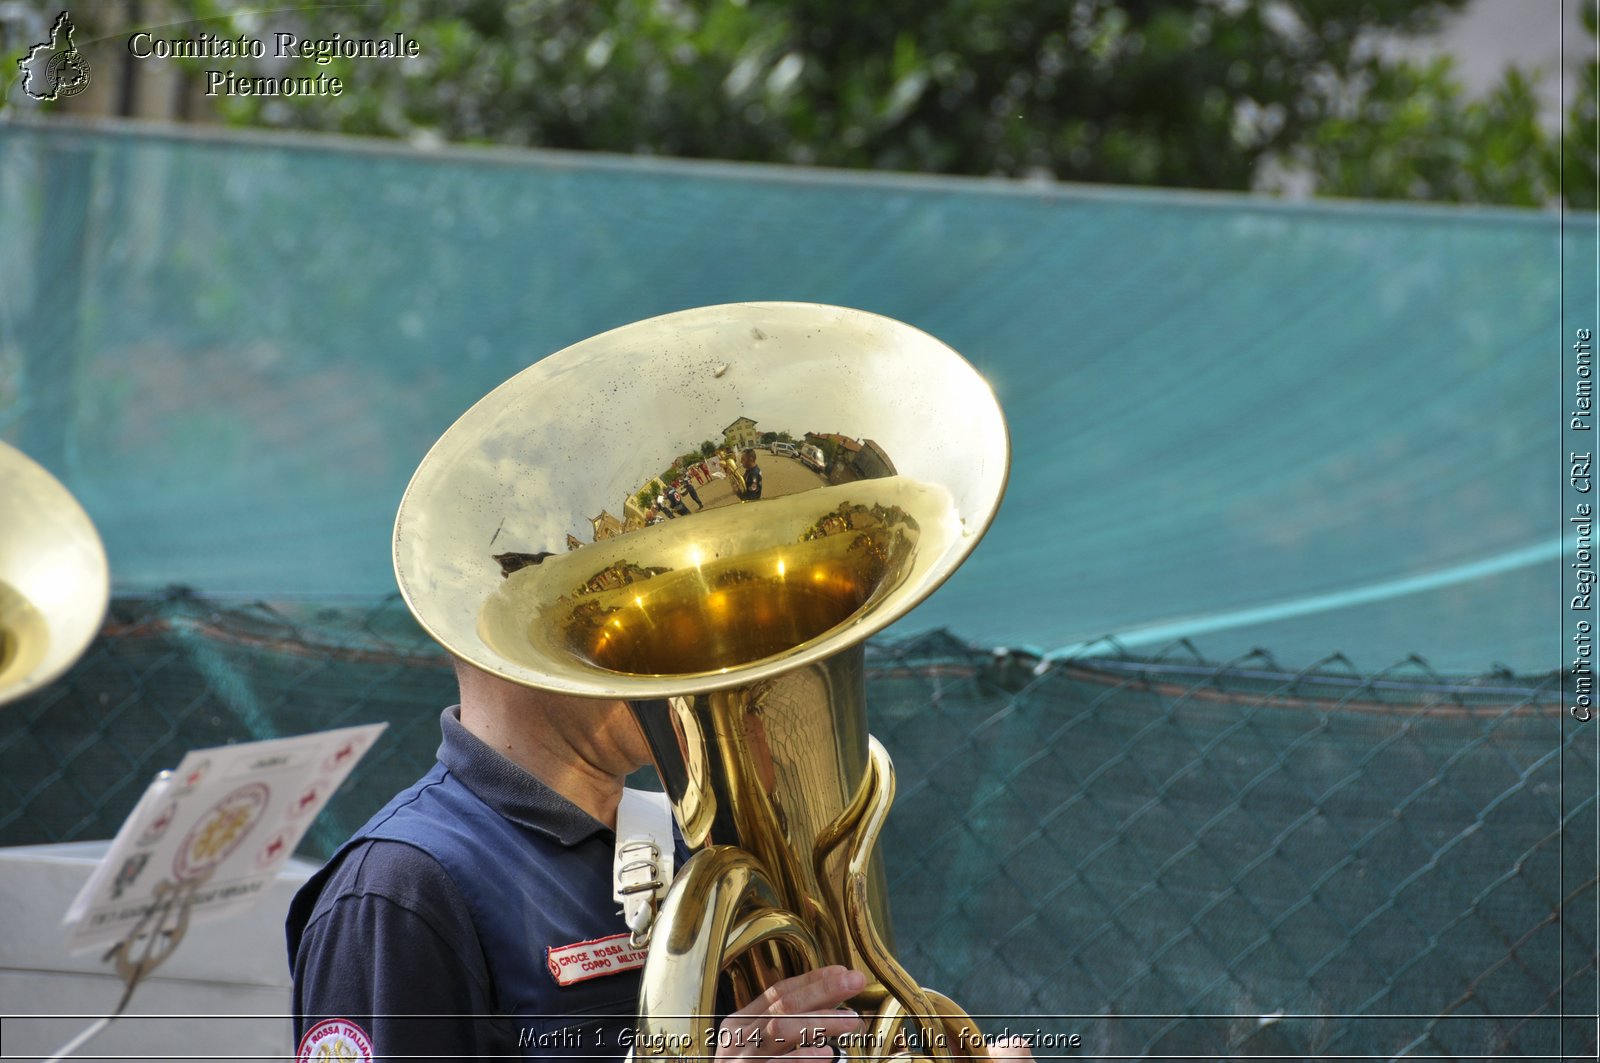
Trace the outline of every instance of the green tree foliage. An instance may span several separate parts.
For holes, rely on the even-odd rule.
[[[1287,0],[1207,3],[1190,0],[877,0],[701,0],[522,0],[466,4],[443,18],[439,6],[420,0],[378,5],[338,5],[296,12],[308,34],[372,38],[402,28],[418,37],[425,61],[407,64],[337,60],[326,68],[362,90],[309,105],[257,98],[230,99],[231,116],[254,123],[287,124],[360,133],[899,170],[1247,189],[1260,159],[1300,143],[1329,113],[1329,87],[1351,75],[1370,34],[1423,32],[1465,0]],[[190,0],[197,17],[222,17],[224,3]]]
[[[1600,86],[1593,57],[1586,63],[1561,131],[1547,130],[1541,123],[1539,102],[1532,83],[1523,72],[1513,69],[1483,98],[1468,98],[1450,57],[1429,61],[1369,62],[1342,106],[1316,127],[1298,154],[1304,169],[1315,176],[1319,193],[1370,198],[1400,198],[1538,206],[1563,198],[1569,206],[1595,210],[1597,181],[1596,102]],[[1597,30],[1596,4],[1589,2],[1582,11],[1584,27],[1592,42]]]
[[[1520,72],[1512,71],[1483,99],[1468,99],[1448,57],[1425,63],[1405,63],[1376,68],[1371,86],[1347,115],[1332,116],[1311,132],[1304,156],[1321,193],[1345,196],[1540,205],[1550,199],[1554,174],[1548,162],[1549,140],[1538,122],[1539,104],[1532,85]]]
[[[383,38],[400,31],[418,39],[423,57],[402,63],[339,58],[319,67],[306,60],[253,73],[338,75],[350,89],[337,99],[220,98],[225,117],[233,122],[407,138],[895,170],[1241,190],[1269,185],[1268,175],[1289,172],[1327,194],[1535,204],[1552,201],[1562,173],[1559,135],[1541,126],[1529,79],[1513,71],[1487,99],[1468,99],[1451,64],[1389,58],[1380,43],[1429,32],[1467,0],[742,0],[397,0],[246,12],[237,0],[171,0],[196,32],[257,35],[288,28],[310,38]],[[1592,63],[1567,130],[1565,178],[1570,203],[1593,203],[1595,82]]]
[[[1556,167],[1566,203],[1570,206],[1590,210],[1600,207],[1600,129],[1600,64],[1596,61],[1594,42],[1600,38],[1600,5],[1591,0],[1583,8],[1583,22],[1591,46],[1587,49],[1589,56],[1572,96],[1573,101],[1563,124],[1563,133],[1556,161]]]

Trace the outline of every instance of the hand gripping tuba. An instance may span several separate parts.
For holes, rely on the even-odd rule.
[[[873,848],[894,794],[890,759],[865,730],[862,642],[923,600],[955,570],[993,520],[1009,470],[1006,427],[990,388],[955,351],[910,325],[852,309],[801,303],[746,303],[689,310],[622,326],[544,358],[478,401],[435,445],[412,478],[397,516],[393,554],[401,592],[423,626],[455,655],[515,683],[571,695],[628,700],[645,731],[685,840],[696,851],[672,884],[655,924],[643,975],[636,1056],[670,1059],[704,1056],[723,977],[740,1004],[775,980],[820,964],[841,963],[869,972],[869,986],[855,1002],[868,1028],[845,1049],[853,1058],[986,1056],[973,1022],[945,997],[919,986],[892,957],[883,871]]]

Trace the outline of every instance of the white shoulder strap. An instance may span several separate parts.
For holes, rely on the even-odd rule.
[[[674,839],[670,801],[664,793],[624,789],[617,813],[616,845],[613,868],[614,899],[623,905],[624,920],[631,932],[631,944],[640,948],[647,944],[657,907],[664,898],[674,872]]]

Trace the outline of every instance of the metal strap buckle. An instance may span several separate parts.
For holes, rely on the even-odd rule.
[[[618,848],[618,860],[622,862],[616,872],[617,894],[627,897],[645,894],[644,903],[630,923],[630,944],[636,948],[644,947],[648,942],[657,909],[657,894],[665,887],[660,875],[660,851],[654,843],[649,841],[631,841]],[[623,884],[626,879],[641,872],[647,877],[642,881]]]

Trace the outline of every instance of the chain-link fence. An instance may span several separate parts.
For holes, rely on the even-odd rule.
[[[1151,658],[1113,652],[1049,665],[934,634],[870,645],[867,682],[873,729],[895,758],[899,794],[883,841],[900,957],[917,977],[954,997],[988,1029],[1034,1034],[1039,1054],[1092,1057],[1594,1057],[1596,968],[1595,769],[1593,734],[1563,720],[1559,676],[1443,678],[1417,659],[1371,674],[1336,656],[1300,673],[1280,669],[1266,652],[1215,664],[1185,642]],[[454,699],[451,669],[396,600],[358,606],[224,606],[177,591],[160,599],[116,601],[102,637],[64,681],[0,715],[0,844],[110,837],[152,775],[193,747],[383,720],[392,727],[308,835],[303,854],[318,859],[433,760],[439,709]]]

